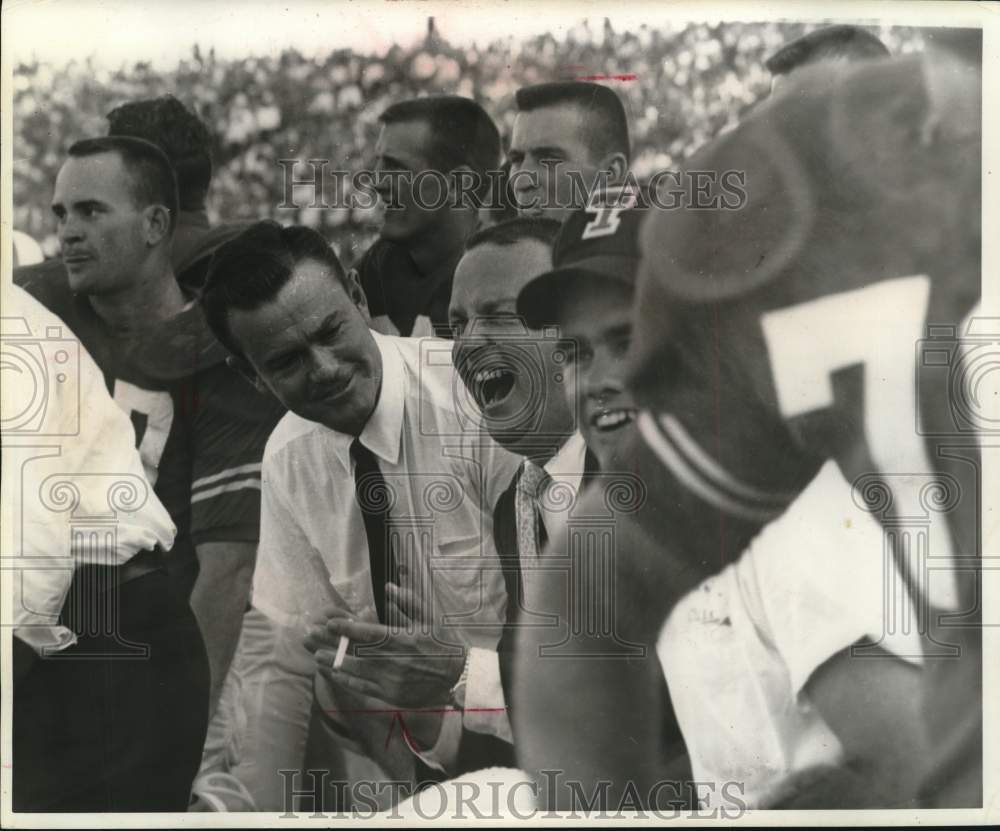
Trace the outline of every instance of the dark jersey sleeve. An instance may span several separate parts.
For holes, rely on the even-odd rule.
[[[284,413],[283,407],[268,393],[258,391],[244,378],[223,363],[200,373],[196,397],[191,406],[193,472],[191,490],[191,537],[195,544],[228,541],[256,542],[259,535],[261,464],[265,445],[272,430]]]

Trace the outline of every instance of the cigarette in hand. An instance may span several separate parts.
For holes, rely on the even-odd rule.
[[[347,635],[341,635],[338,645],[337,651],[332,665],[334,669],[340,669],[346,655],[350,640]]]

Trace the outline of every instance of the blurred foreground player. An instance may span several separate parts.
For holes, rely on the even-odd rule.
[[[681,600],[656,646],[670,692],[663,725],[672,725],[675,711],[684,740],[675,728],[667,732],[662,756],[673,781],[681,764],[688,761],[699,792],[684,789],[708,807],[730,808],[734,793],[750,807],[762,807],[784,796],[790,783],[800,782],[800,772],[818,765],[836,767],[844,757],[865,773],[848,791],[841,777],[832,807],[886,807],[909,803],[920,752],[919,643],[886,620],[881,579],[884,569],[881,530],[876,520],[852,502],[850,488],[831,461],[808,487],[809,499],[800,499],[761,535],[736,565],[707,580]],[[576,349],[567,364],[567,392],[589,449],[597,454],[605,477],[615,476],[635,429],[636,404],[625,383],[632,332],[633,296],[640,263],[639,230],[649,208],[643,193],[611,188],[606,197],[567,219],[555,244],[554,270],[531,280],[518,296],[518,308],[531,326],[556,325]],[[900,615],[913,610],[903,591],[894,600]],[[851,646],[863,646],[872,660],[851,660]],[[676,792],[664,790],[659,801],[676,800]]]
[[[252,575],[259,521],[260,463],[264,442],[283,411],[274,399],[261,394],[225,364],[226,352],[206,328],[200,307],[177,283],[171,266],[170,245],[177,205],[176,180],[164,153],[150,143],[127,137],[104,137],[74,143],[57,179],[53,204],[68,279],[30,280],[24,287],[69,324],[103,371],[111,395],[132,421],[146,476],[178,528],[176,543],[165,563],[166,577],[135,604],[165,604],[159,621],[165,635],[185,658],[173,671],[185,680],[180,692],[127,738],[137,751],[153,757],[157,780],[173,783],[169,799],[151,800],[133,788],[105,787],[92,796],[104,810],[183,810],[199,762],[209,708],[209,664],[218,689],[234,649]],[[190,610],[192,591],[210,596],[212,619],[198,621],[206,635],[205,642]],[[163,746],[182,745],[170,765],[154,760]],[[174,660],[173,654],[154,650],[149,660]],[[121,591],[139,591],[130,582]]]
[[[772,76],[771,92],[785,85],[792,75],[800,70],[818,63],[823,63],[828,70],[861,61],[890,57],[889,51],[881,41],[868,30],[853,25],[835,25],[817,29],[784,45],[765,61],[765,66]]]
[[[974,807],[982,802],[981,653],[977,603],[979,458],[976,415],[962,387],[976,344],[970,323],[980,294],[980,80],[977,67],[950,55],[928,55],[858,66],[830,88],[822,65],[802,73],[796,88],[766,104],[745,123],[691,159],[691,170],[747,170],[748,205],[743,209],[657,213],[646,223],[629,382],[642,409],[630,452],[632,469],[648,485],[648,505],[616,526],[617,580],[626,603],[615,607],[619,628],[628,640],[654,645],[671,610],[690,589],[737,558],[757,533],[784,512],[830,458],[854,486],[854,501],[870,510],[888,531],[886,549],[916,600],[927,752],[919,797],[933,807]],[[525,723],[522,765],[532,772],[572,759],[567,777],[644,784],[655,780],[659,754],[645,727],[658,714],[653,662],[534,661],[537,634],[524,630],[519,651],[517,717]],[[822,769],[778,808],[831,786]],[[602,511],[602,494],[586,494],[580,510]],[[586,742],[575,734],[586,723]]]

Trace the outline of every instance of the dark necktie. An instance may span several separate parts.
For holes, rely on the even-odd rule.
[[[398,582],[397,567],[394,553],[389,543],[387,531],[389,509],[394,500],[380,469],[375,455],[356,438],[349,449],[355,464],[355,475],[356,497],[363,517],[368,543],[373,591],[379,621],[385,623],[387,619],[385,586],[387,582]]]

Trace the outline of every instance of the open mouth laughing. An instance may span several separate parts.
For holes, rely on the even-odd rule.
[[[516,380],[516,375],[511,369],[500,367],[489,369],[482,369],[476,372],[473,377],[473,386],[476,399],[481,408],[490,408],[502,403],[510,395]]]

